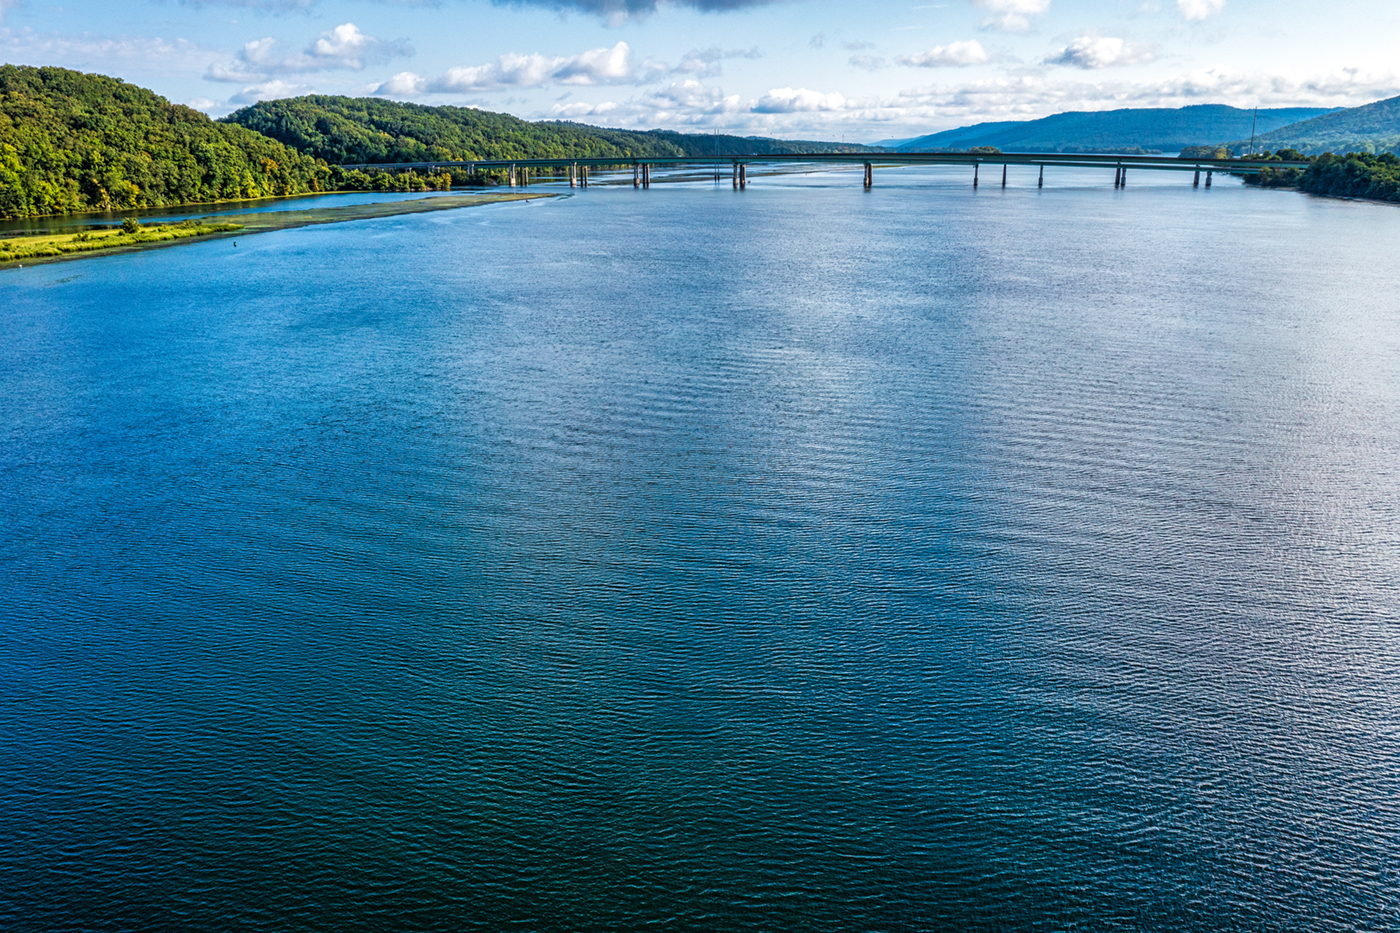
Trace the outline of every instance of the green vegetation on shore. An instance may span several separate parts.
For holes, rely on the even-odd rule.
[[[0,241],[0,263],[53,258],[75,253],[122,250],[143,245],[243,230],[240,224],[191,221],[146,227],[129,218],[121,227],[108,230],[88,231],[66,234],[30,236]]]
[[[642,132],[604,128],[566,122],[529,122],[509,115],[455,106],[427,106],[380,99],[314,95],[262,102],[235,112],[223,120],[258,132],[332,165],[408,162],[553,158],[668,157],[794,153],[817,151],[880,151],[872,147],[849,144],[681,133],[656,130]]]
[[[1310,193],[1338,197],[1350,197],[1395,202],[1400,202],[1400,157],[1394,154],[1349,153],[1345,155],[1324,154],[1316,157],[1308,157],[1292,148],[1272,153],[1267,152],[1248,158],[1250,162],[1291,161],[1306,161],[1310,163],[1305,170],[1264,167],[1258,175],[1244,175],[1244,184],[1261,187],[1293,188]]]
[[[293,194],[323,190],[329,177],[328,167],[273,140],[239,126],[217,123],[191,108],[172,104],[154,93],[112,78],[62,69],[4,65],[0,67],[0,218],[30,217],[88,211],[110,211]]]
[[[498,192],[441,196],[432,198],[293,210],[268,211],[223,217],[216,223],[207,218],[147,227],[128,217],[120,228],[20,237],[0,242],[0,266],[67,260],[89,255],[177,245],[177,241],[249,235],[308,226],[456,209],[494,203],[555,197],[521,192]]]

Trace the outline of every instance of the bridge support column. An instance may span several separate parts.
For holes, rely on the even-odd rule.
[[[508,185],[512,188],[516,187],[516,168],[513,164],[509,166],[508,173]]]
[[[867,161],[864,165],[864,188],[868,190],[873,188],[873,164]]]
[[[1193,184],[1193,188],[1198,188],[1200,185],[1200,170],[1196,168],[1194,175]]]
[[[979,185],[979,177],[980,163],[974,163],[974,180],[973,184],[975,190]]]
[[[746,163],[740,163],[738,170],[739,188],[742,190],[746,189],[747,182],[746,173]]]
[[[1205,186],[1208,190],[1212,185],[1212,181],[1213,171],[1208,170],[1205,183]]]
[[[640,188],[640,168],[639,164],[635,163],[633,165],[633,182],[634,188]]]
[[[1121,169],[1121,187],[1126,189],[1126,166]]]
[[[586,188],[590,185],[589,176],[589,167],[585,165],[580,167],[582,187]]]
[[[739,162],[734,162],[732,168],[732,181],[733,187],[736,191],[739,186]]]
[[[1007,186],[1007,170],[1008,166],[1004,163],[1001,184],[1001,186],[1004,190]]]
[[[650,181],[650,164],[642,164],[641,169],[641,179],[643,189],[649,189]]]
[[[520,187],[527,187],[529,183],[529,173],[528,168],[521,168],[520,173]]]
[[[1044,165],[1039,166],[1039,171],[1038,188],[1043,188],[1044,178]]]
[[[571,189],[576,187],[576,172],[577,168],[576,164],[572,163],[568,167],[569,186]]]

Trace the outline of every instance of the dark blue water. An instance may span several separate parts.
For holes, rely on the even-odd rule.
[[[571,198],[323,227],[0,273],[0,928],[17,931],[282,930],[1383,930],[1400,918],[1400,458],[1400,210],[1228,187],[1194,191],[1178,177],[1131,187],[968,188],[959,177],[883,172],[869,195],[844,175],[772,179],[749,188],[593,189]]]

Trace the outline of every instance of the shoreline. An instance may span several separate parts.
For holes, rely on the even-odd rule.
[[[108,248],[90,249],[51,256],[38,256],[0,262],[0,270],[131,253],[310,226],[465,208],[491,204],[559,197],[559,193],[538,193],[505,192],[486,194],[443,195],[431,198],[295,210],[223,215],[217,215],[218,224],[237,225],[238,229],[217,231],[206,234],[144,243],[125,243]]]

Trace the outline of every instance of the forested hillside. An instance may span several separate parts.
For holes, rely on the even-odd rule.
[[[320,191],[329,169],[273,140],[238,126],[215,122],[191,108],[172,104],[154,93],[113,78],[62,69],[0,65],[0,217],[11,218],[94,210],[126,209]]]
[[[1004,151],[1060,152],[1109,152],[1142,151],[1176,152],[1189,146],[1214,145],[1230,139],[1249,138],[1255,112],[1222,105],[1196,105],[1180,108],[1137,108],[1098,112],[1065,112],[1034,121],[987,123],[920,137],[901,144],[899,150],[969,149],[978,146],[994,146]],[[1329,112],[1321,108],[1259,109],[1257,131],[1261,133]]]
[[[1358,107],[1337,111],[1286,126],[1262,135],[1256,144],[1261,149],[1293,148],[1308,154],[1359,152],[1366,153],[1400,153],[1400,96]]]
[[[747,137],[701,135],[659,131],[625,131],[564,122],[530,122],[505,114],[452,106],[428,106],[377,99],[316,95],[257,103],[223,119],[263,134],[314,157],[335,164],[549,158],[666,157],[844,150],[865,152],[869,147]]]

